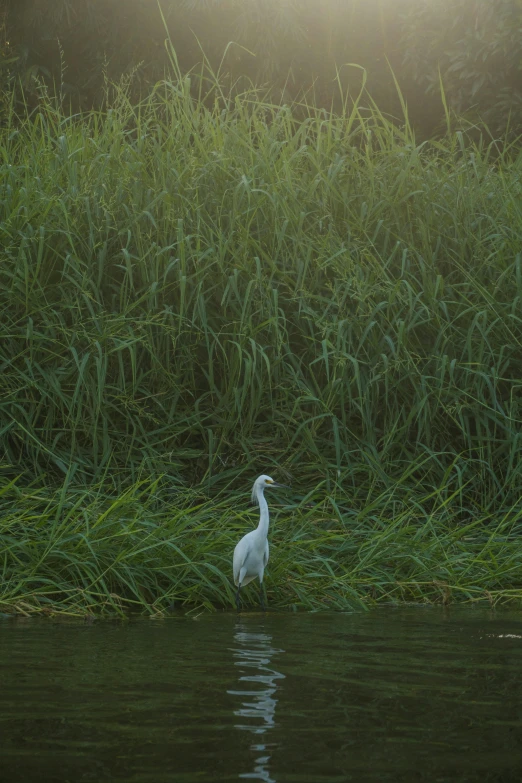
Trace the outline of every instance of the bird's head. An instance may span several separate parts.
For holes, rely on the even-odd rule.
[[[258,495],[263,493],[265,488],[272,488],[283,487],[287,486],[276,482],[269,476],[264,474],[259,476],[254,483],[252,493],[252,501],[255,505],[258,501]]]

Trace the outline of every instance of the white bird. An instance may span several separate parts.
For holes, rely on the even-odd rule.
[[[257,528],[244,536],[235,547],[233,558],[233,569],[234,583],[237,587],[236,598],[236,604],[239,611],[241,606],[240,597],[240,589],[258,576],[260,583],[260,600],[262,608],[265,609],[262,586],[264,571],[269,559],[269,546],[267,538],[269,523],[269,516],[268,505],[264,495],[264,489],[268,487],[284,487],[285,485],[276,483],[272,478],[266,475],[261,475],[255,481],[252,492],[252,502],[258,504],[260,508],[260,520]]]

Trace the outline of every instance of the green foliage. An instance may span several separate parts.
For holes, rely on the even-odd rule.
[[[0,612],[89,615],[139,612],[157,616],[176,608],[194,611],[234,608],[234,589],[231,577],[231,557],[236,541],[258,521],[248,502],[250,486],[209,499],[198,488],[177,491],[166,505],[160,483],[142,481],[118,496],[107,496],[100,486],[78,491],[66,486],[55,492],[3,483],[0,490],[0,543],[2,590],[0,597]],[[265,581],[269,607],[290,610],[360,610],[376,602],[442,602],[461,601],[518,602],[522,599],[520,539],[522,524],[520,508],[507,509],[492,522],[490,516],[478,517],[459,527],[454,524],[452,500],[444,490],[422,496],[420,487],[407,498],[399,480],[396,489],[369,497],[370,483],[359,484],[351,497],[346,493],[347,474],[328,491],[324,482],[310,486],[310,493],[298,499],[271,495],[271,555]],[[242,590],[245,608],[258,606],[258,586],[254,584]],[[427,517],[421,508],[425,505],[432,509]]]
[[[66,0],[20,0],[10,6],[6,24],[10,45],[3,58],[13,84],[23,83],[25,100],[38,95],[42,81],[78,106],[100,105],[106,83],[133,74],[134,98],[147,92],[164,74],[169,62],[164,45],[166,24],[182,72],[187,72],[208,59],[214,69],[234,83],[249,81],[271,87],[278,103],[282,95],[287,103],[305,94],[307,101],[330,109],[333,102],[339,112],[338,81],[356,94],[361,84],[361,70],[346,66],[353,62],[365,69],[370,91],[384,113],[401,116],[390,65],[410,105],[410,118],[427,138],[444,120],[440,78],[452,111],[477,115],[496,133],[509,129],[516,134],[522,126],[521,40],[522,6],[519,0],[443,0],[439,2],[406,0],[273,0],[160,0]]]
[[[508,127],[518,129],[522,126],[522,4],[517,0],[444,0],[434,3],[429,0],[423,0],[410,6],[404,20],[402,40],[404,51],[404,64],[428,94],[440,93],[441,81],[448,104],[458,114],[469,113],[480,117],[496,133],[504,133]]]
[[[97,105],[103,97],[106,80],[118,81],[123,75],[134,74],[135,96],[145,93],[164,75],[169,60],[164,46],[166,24],[182,72],[188,72],[207,58],[215,71],[228,76],[231,83],[243,80],[270,86],[276,95],[290,101],[302,93],[328,108],[337,95],[337,78],[357,91],[360,86],[360,70],[345,68],[347,62],[355,62],[366,67],[372,92],[389,111],[396,110],[395,91],[386,58],[397,66],[400,61],[397,50],[397,14],[405,0],[394,0],[393,10],[380,0],[328,0],[321,4],[310,0],[161,0],[161,14],[157,0],[127,0],[124,4],[109,0],[21,0],[10,8],[9,20],[10,36],[18,53],[16,76],[23,81],[25,98],[38,93],[41,79],[81,107]]]
[[[274,605],[350,607],[366,599],[464,597],[520,595],[519,511],[521,415],[522,272],[519,239],[522,228],[520,160],[515,147],[472,143],[461,131],[419,146],[407,122],[401,131],[363,97],[365,109],[347,102],[340,115],[300,104],[292,107],[269,104],[255,91],[228,95],[210,73],[205,73],[205,101],[191,97],[200,90],[195,76],[160,82],[149,97],[135,105],[118,89],[103,110],[69,116],[58,102],[42,98],[37,112],[11,117],[0,131],[0,229],[4,254],[0,274],[0,432],[5,481],[1,522],[4,599],[9,605],[43,607],[58,599],[72,611],[130,600],[141,606],[164,607],[163,596],[190,604],[230,604],[229,565],[234,542],[249,527],[243,515],[252,479],[262,471],[293,483],[294,493],[276,520],[273,536],[279,552],[269,570]]]

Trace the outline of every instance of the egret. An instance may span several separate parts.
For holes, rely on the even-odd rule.
[[[257,528],[244,536],[235,547],[233,558],[233,569],[234,583],[237,587],[236,598],[236,604],[239,611],[241,606],[240,597],[240,589],[258,576],[260,583],[260,599],[261,607],[265,609],[262,586],[264,571],[269,559],[269,546],[267,538],[269,523],[269,516],[268,505],[264,495],[264,489],[268,487],[284,487],[285,485],[276,483],[272,478],[266,475],[261,475],[255,481],[252,491],[252,502],[260,506],[260,520]]]

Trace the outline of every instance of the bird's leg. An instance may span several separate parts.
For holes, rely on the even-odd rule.
[[[241,585],[239,583],[238,586],[235,598],[236,602],[237,610],[240,611],[241,609],[240,590]]]
[[[261,607],[263,611],[266,611],[266,608],[264,598],[263,583],[261,583],[260,586],[260,601]]]

